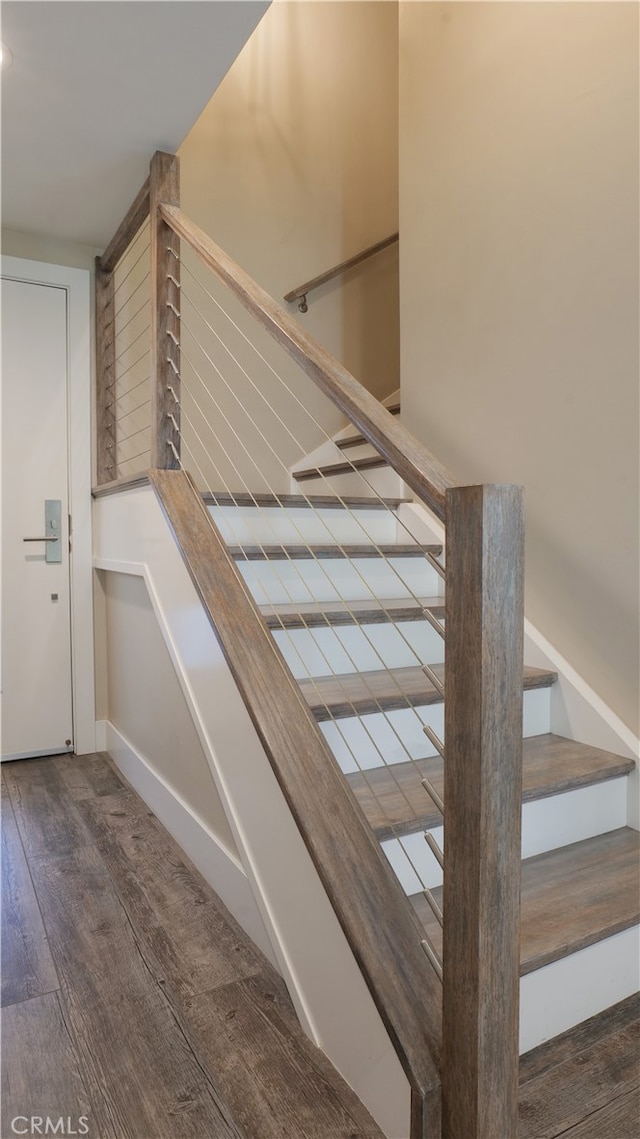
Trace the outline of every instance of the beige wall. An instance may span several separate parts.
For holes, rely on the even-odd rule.
[[[108,719],[147,761],[153,769],[204,822],[229,851],[236,852],[236,847],[192,719],[155,616],[143,579],[138,576],[110,572],[99,574],[104,598],[108,669]]]
[[[624,3],[402,3],[400,19],[400,188],[402,381],[403,418],[461,481],[522,482],[527,494],[527,612],[531,619],[632,729],[638,725],[638,6]]]
[[[180,149],[183,208],[274,297],[279,300],[289,290],[397,229],[397,3],[291,2],[274,2]],[[322,287],[310,297],[308,314],[300,315],[293,304],[289,310],[380,399],[398,387],[399,363],[398,318],[398,259],[396,246],[344,278]],[[318,434],[272,375],[253,358],[257,383],[303,443],[303,452],[318,443]],[[323,398],[313,397],[313,385],[277,356],[273,365],[284,372],[323,423],[332,430],[344,422]],[[252,415],[265,415],[265,407],[238,373],[232,377]],[[298,455],[287,436],[269,421],[277,452],[289,465]],[[185,273],[182,288],[210,312],[206,299]],[[252,435],[250,449],[258,448],[261,467],[278,477],[278,464],[271,464]],[[188,303],[183,305],[186,324],[199,323]],[[224,413],[233,419],[228,396],[221,394]],[[195,355],[187,333],[184,356]]]

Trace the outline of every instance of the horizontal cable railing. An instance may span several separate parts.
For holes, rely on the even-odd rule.
[[[285,294],[283,299],[287,302],[298,301],[298,310],[303,313],[308,311],[307,294],[313,290],[346,273],[399,241],[399,233],[395,232],[389,236],[373,244],[329,269],[324,271]]]
[[[364,388],[183,213],[178,206],[177,163],[156,154],[151,173],[151,464],[154,483],[272,764],[412,1085],[412,1139],[440,1134],[434,1079],[442,1045],[442,1135],[478,1139],[517,1134],[517,1045],[522,663],[522,511],[520,490],[512,487],[456,487],[450,474]],[[371,820],[405,894],[424,897],[433,919],[421,924],[396,884],[376,917],[380,937],[371,939],[355,887],[332,858],[332,824],[318,791],[310,797],[299,788],[303,767],[290,756],[315,756],[307,775],[330,782],[333,808],[359,834],[363,816],[352,813],[346,782]],[[236,599],[238,621],[274,685],[268,713],[242,671],[254,669],[235,637],[218,577]],[[389,888],[369,845],[355,839],[345,858],[363,858],[371,876],[364,893],[376,899]],[[409,495],[447,525],[446,559],[438,543],[423,538],[427,517],[403,506]],[[184,517],[194,508],[198,540],[216,565],[216,581],[204,568]],[[287,714],[298,716],[305,743],[292,753]],[[133,327],[122,357],[132,372],[137,365]],[[389,923],[398,928],[395,949]]]

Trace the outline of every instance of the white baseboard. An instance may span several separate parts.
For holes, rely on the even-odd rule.
[[[95,747],[97,752],[102,752],[107,751],[107,725],[108,721],[104,720],[97,720],[95,724]]]
[[[160,774],[154,770],[151,764],[110,721],[98,721],[96,736],[104,741],[104,745],[98,749],[107,751],[120,771],[173,837],[246,932],[277,968],[273,951],[259,914],[247,876],[239,861],[220,841],[204,822]]]

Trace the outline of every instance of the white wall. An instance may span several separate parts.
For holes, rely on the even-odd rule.
[[[155,772],[175,790],[190,809],[198,815],[228,850],[238,853],[191,716],[162,636],[142,577],[121,573],[100,574],[105,595],[108,672],[108,719],[148,762]]]
[[[402,382],[403,418],[461,482],[490,481],[524,483],[527,499],[527,615],[626,724],[638,731],[638,7],[627,3],[408,3],[400,4],[400,188]]]
[[[278,2],[272,5],[179,150],[183,209],[277,300],[294,287],[397,230],[397,4],[388,2]],[[379,398],[398,388],[399,364],[398,315],[398,246],[309,295],[309,311],[302,316],[293,303],[289,310]],[[278,455],[289,464],[320,440],[316,429],[256,358],[249,356],[256,381],[286,422],[303,441],[299,451],[236,369],[232,380],[252,416],[265,419]],[[283,355],[268,356],[330,431],[345,421]],[[248,447],[273,480],[283,479],[283,471],[253,432]],[[230,396],[222,392],[220,403],[244,439],[249,428]],[[185,272],[182,298],[190,293],[212,318],[214,311]],[[188,302],[182,304],[186,324],[198,323]],[[245,467],[252,490],[260,477],[250,463]],[[230,334],[235,354],[244,350],[223,320],[224,335]],[[221,414],[212,410],[221,437],[227,439]],[[239,323],[253,335],[254,322],[240,315]],[[196,355],[186,332],[185,359]]]

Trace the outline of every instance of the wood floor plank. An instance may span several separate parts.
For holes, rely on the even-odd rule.
[[[440,824],[442,818],[420,781],[425,776],[430,779],[439,795],[444,799],[444,772],[442,760],[437,756],[350,774],[346,778],[380,841]],[[632,760],[549,733],[524,739],[523,744],[523,801],[527,802],[629,774],[635,766]]]
[[[18,1132],[10,1126],[17,1116],[27,1117],[15,1124],[18,1130],[29,1126],[28,1134],[34,1134],[28,1122],[31,1116],[49,1117],[55,1126],[61,1117],[65,1122],[65,1134],[85,1134],[88,1139],[117,1139],[114,1130],[99,1131],[91,1102],[81,1075],[77,1055],[65,1023],[58,993],[48,993],[4,1009],[2,1018],[3,1052],[2,1075],[2,1136],[10,1137]]]
[[[220,1139],[242,1139],[212,1078],[203,1069],[185,1039],[162,989],[154,982],[141,955],[135,934],[97,848],[87,845],[66,856],[32,861],[32,872],[53,955],[61,980],[69,1022],[76,1040],[83,1075],[102,1133],[111,1128],[119,1139],[199,1139],[210,1135]]]
[[[568,1130],[558,1134],[558,1139],[637,1139],[640,1134],[640,1087],[608,1103],[600,1109]]]
[[[230,983],[262,971],[264,960],[232,917],[188,860],[180,848],[134,792],[124,790],[117,794],[85,801],[81,808],[118,890],[121,901],[136,932],[140,949],[159,983],[185,997]]]
[[[75,807],[58,770],[57,756],[11,762],[6,765],[6,778],[19,832],[28,859],[68,853],[93,841]]]
[[[345,1139],[356,1136],[360,1139],[382,1139],[381,1132],[354,1094],[343,1084],[339,1096],[336,1091],[336,1073],[324,1055],[309,1042],[296,1020],[282,982],[273,975],[270,979],[253,977],[191,1000],[184,1014],[187,1031],[208,1067],[216,1072],[221,1088],[247,1139]]]
[[[640,834],[628,827],[526,859],[522,865],[521,976],[632,926],[640,922]],[[442,933],[423,894],[416,894],[410,899],[437,950],[441,953]],[[440,888],[433,893],[441,905]]]
[[[551,1139],[566,1132],[619,1097],[634,1093],[640,1086],[638,1063],[640,1043],[640,1023],[636,1022],[615,1033],[611,1034],[588,1049],[567,1059],[565,1063],[530,1081],[520,1091],[520,1127],[521,1139]]]
[[[80,756],[72,755],[60,756],[56,763],[58,773],[69,795],[74,801],[114,794],[124,789],[124,784],[114,767],[105,754],[94,753]]]
[[[317,720],[321,721],[371,713],[382,710],[392,710],[441,702],[441,696],[419,666],[379,670],[299,680],[298,684]],[[552,671],[525,667],[523,675],[524,689],[549,686],[556,680],[556,674]],[[433,670],[439,678],[443,679],[443,665],[432,665]]]
[[[58,990],[59,983],[9,797],[5,793],[1,801],[2,824],[1,980],[1,1002],[4,1006]]]
[[[626,1028],[636,1022],[640,1022],[640,993],[636,993],[631,996],[582,1022],[521,1056],[520,1061],[520,1086],[560,1065],[573,1056],[591,1048],[605,1038]]]

